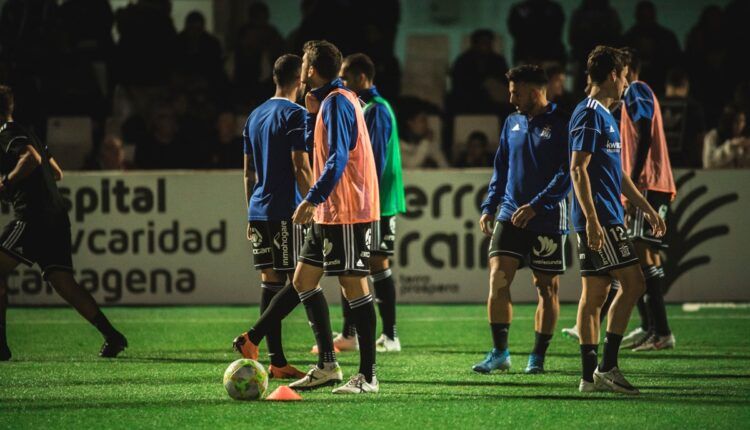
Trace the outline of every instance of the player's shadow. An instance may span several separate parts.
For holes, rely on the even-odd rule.
[[[488,387],[496,387],[500,386],[509,387],[570,387],[570,383],[540,382],[516,381],[509,381],[506,379],[496,379],[483,381],[467,380],[396,380],[388,379],[386,384],[405,385],[418,385],[458,387],[470,386],[479,387],[485,386]],[[493,375],[486,375],[490,379]]]

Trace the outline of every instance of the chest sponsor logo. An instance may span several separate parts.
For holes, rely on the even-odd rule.
[[[551,127],[548,125],[546,125],[542,130],[540,133],[540,137],[543,139],[550,139],[551,137]]]

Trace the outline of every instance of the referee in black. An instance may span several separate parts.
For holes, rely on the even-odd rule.
[[[43,144],[34,135],[13,122],[14,98],[10,87],[0,85],[0,198],[13,206],[14,218],[0,233],[0,361],[10,360],[11,355],[6,336],[6,310],[8,306],[8,277],[20,262],[30,266],[36,262],[41,269],[43,277],[53,288],[87,320],[101,332],[105,340],[100,352],[101,357],[115,357],[128,346],[126,338],[114,328],[101,311],[91,294],[76,282],[73,275],[71,235],[71,225],[56,182],[62,178],[62,171]]]

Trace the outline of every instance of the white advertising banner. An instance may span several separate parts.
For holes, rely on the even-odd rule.
[[[70,173],[59,186],[70,208],[75,269],[78,280],[103,304],[234,304],[257,303],[260,296],[258,275],[252,268],[251,254],[246,235],[246,213],[241,172],[166,172],[114,174]],[[411,171],[405,173],[407,212],[398,219],[396,255],[394,261],[398,292],[402,302],[483,302],[487,294],[487,240],[478,229],[479,209],[491,171],[485,170]],[[750,171],[679,172],[675,173],[680,187],[668,224],[672,228],[665,267],[670,288],[667,298],[673,301],[750,301],[750,287],[742,269],[748,255],[747,246],[750,241],[750,224],[746,221],[750,208]],[[36,269],[21,265],[9,279],[11,304],[27,305],[63,303]],[[562,278],[561,298],[568,301],[577,300],[580,290],[574,236],[569,237],[569,272]],[[536,300],[528,269],[522,269],[516,277],[512,292],[515,302]],[[335,278],[323,282],[330,300],[338,301]],[[3,202],[0,222],[7,223],[12,217],[10,208]]]

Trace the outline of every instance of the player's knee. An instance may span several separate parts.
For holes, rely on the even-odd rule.
[[[381,255],[373,255],[370,259],[369,264],[371,273],[378,273],[388,269],[389,265],[388,257]]]
[[[507,276],[502,270],[492,270],[490,276],[490,299],[495,300],[499,298],[503,292],[507,291],[509,284]]]
[[[550,283],[547,284],[540,284],[536,285],[539,298],[543,303],[551,303],[558,299],[558,286]]]
[[[582,296],[581,303],[585,309],[590,311],[594,311],[597,309],[601,308],[605,301],[607,296],[607,291],[588,291]]]

